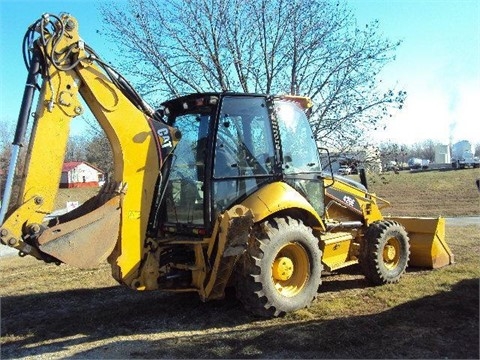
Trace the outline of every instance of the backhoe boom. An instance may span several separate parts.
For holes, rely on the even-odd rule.
[[[32,38],[35,31],[38,37],[34,42],[34,53],[18,123],[17,137],[22,138],[26,128],[26,120],[31,104],[36,75],[40,73],[42,82],[27,154],[27,158],[17,203],[12,206],[6,219],[1,225],[0,234],[2,242],[45,261],[65,262],[82,267],[95,266],[113,252],[111,259],[114,275],[119,281],[128,283],[129,276],[133,277],[143,256],[148,217],[140,215],[149,213],[157,190],[152,184],[156,184],[165,157],[173,150],[179,136],[176,130],[162,123],[152,120],[153,112],[130,88],[125,88],[126,81],[110,69],[91,51],[79,37],[77,21],[69,15],[59,17],[45,15],[29,28],[28,38]],[[67,217],[60,217],[58,223],[45,225],[44,219],[46,215],[52,212],[59,185],[71,122],[84,111],[79,97],[82,97],[106,134],[112,147],[114,159],[114,178],[93,198]],[[2,212],[6,211],[8,201],[2,206]]]

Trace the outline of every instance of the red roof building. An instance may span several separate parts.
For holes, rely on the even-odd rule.
[[[61,178],[60,183],[60,188],[94,187],[98,187],[104,180],[104,174],[101,170],[90,164],[86,162],[65,162],[63,165]]]

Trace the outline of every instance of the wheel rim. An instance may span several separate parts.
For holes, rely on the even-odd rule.
[[[310,275],[310,263],[308,253],[302,245],[296,242],[285,245],[285,246],[280,249],[272,265],[272,279],[277,291],[284,296],[289,297],[293,297],[302,291]]]
[[[386,268],[390,270],[394,269],[399,263],[401,250],[400,249],[400,241],[395,237],[390,237],[386,243],[383,250],[383,262]]]

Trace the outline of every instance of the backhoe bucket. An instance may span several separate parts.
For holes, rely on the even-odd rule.
[[[119,235],[121,211],[121,201],[126,189],[126,185],[113,182],[106,182],[100,190],[97,195],[88,200],[79,207],[50,221],[48,228],[44,230],[37,240],[39,249],[43,252],[52,256],[64,263],[82,269],[88,269],[95,268],[111,254],[117,242]]]
[[[440,217],[436,218],[397,217],[389,217],[387,218],[398,222],[404,226],[410,239],[410,260],[409,265],[414,267],[439,268],[454,263],[454,256],[445,240],[445,219]]]

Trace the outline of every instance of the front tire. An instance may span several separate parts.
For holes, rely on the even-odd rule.
[[[378,221],[371,224],[367,230],[364,238],[365,242],[363,248],[361,259],[361,265],[366,278],[375,285],[379,285],[398,282],[405,271],[408,265],[410,254],[410,247],[408,235],[402,225],[396,221]]]
[[[318,288],[321,282],[321,273],[322,269],[321,258],[322,253],[319,247],[318,240],[312,233],[311,229],[307,227],[300,221],[288,217],[286,218],[276,218],[256,226],[245,253],[239,260],[236,267],[236,288],[237,298],[244,304],[245,308],[256,315],[267,317],[277,316],[309,306],[316,296]]]

